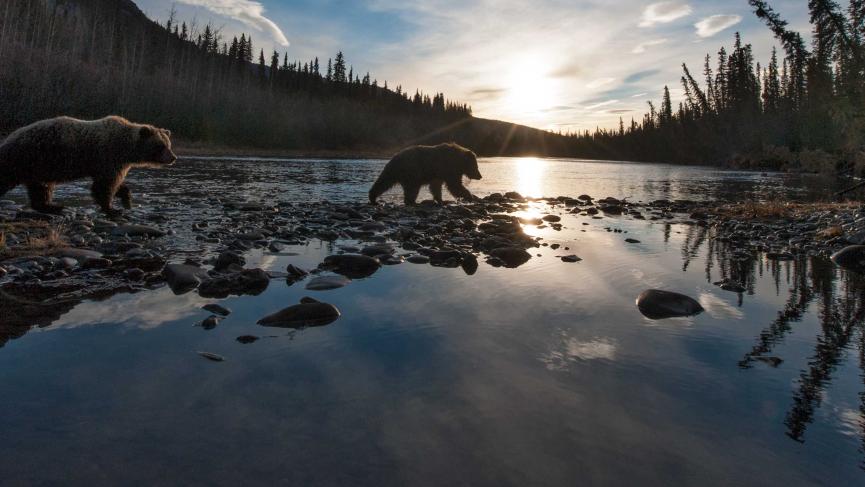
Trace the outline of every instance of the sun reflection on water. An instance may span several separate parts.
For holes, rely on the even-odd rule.
[[[516,180],[517,192],[526,197],[539,197],[544,196],[542,188],[546,173],[546,162],[540,159],[533,157],[525,157],[516,160]]]

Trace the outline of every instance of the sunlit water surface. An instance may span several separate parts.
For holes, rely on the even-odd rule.
[[[166,289],[81,304],[48,328],[36,329],[0,348],[0,485],[516,485],[864,485],[863,325],[844,322],[849,306],[862,306],[862,282],[817,259],[774,264],[761,258],[742,268],[698,227],[614,218],[598,220],[563,214],[564,230],[526,228],[527,232],[570,248],[583,262],[564,264],[548,246],[532,252],[540,255],[518,269],[497,269],[483,264],[473,277],[456,270],[409,264],[389,266],[342,289],[318,293],[274,279],[264,295],[221,300],[234,313],[210,332],[193,325],[209,315],[199,308],[210,301],[191,294],[176,296]],[[589,195],[648,201],[656,199],[730,200],[784,195],[805,199],[821,194],[823,183],[807,178],[670,166],[527,159],[491,159],[480,164],[485,178],[469,186],[478,195],[515,190],[527,196]],[[182,200],[194,205],[207,196],[302,201],[361,201],[384,161],[198,160],[183,160],[169,172],[134,172],[130,183],[145,204]],[[295,303],[306,294],[336,304],[344,315],[330,326],[293,331],[256,326],[258,318]],[[695,296],[708,311],[694,318],[650,321],[636,310],[634,298],[647,287],[669,289]],[[317,241],[289,250],[300,255],[281,257],[253,251],[247,265],[283,271],[289,262],[310,269],[335,249]],[[778,367],[758,361],[743,369],[739,364],[752,348],[767,342]],[[732,275],[749,283],[741,297],[711,284]],[[66,189],[62,196],[87,202],[83,184]],[[199,349],[224,355],[226,362],[212,363],[195,354]],[[240,334],[264,337],[251,345],[237,343]],[[607,232],[604,227],[623,229],[628,235]],[[642,241],[626,245],[626,235]]]

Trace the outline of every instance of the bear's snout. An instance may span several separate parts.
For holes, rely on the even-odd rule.
[[[176,155],[169,149],[165,148],[162,153],[160,158],[160,162],[166,165],[171,165],[175,163],[177,159]]]

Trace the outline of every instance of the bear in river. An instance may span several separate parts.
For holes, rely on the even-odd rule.
[[[405,149],[394,156],[387,164],[369,192],[370,203],[375,204],[378,197],[398,183],[403,187],[405,205],[413,205],[422,186],[428,185],[435,201],[442,204],[442,184],[446,185],[450,193],[456,198],[471,199],[475,198],[462,184],[463,176],[478,180],[482,178],[475,153],[454,143],[447,143],[434,146],[415,146]]]
[[[97,120],[83,121],[68,117],[61,117],[40,121],[12,132],[0,146],[0,197],[18,185],[26,185],[32,209],[46,213],[60,213],[64,207],[51,203],[55,184],[87,178],[93,179],[92,194],[95,201],[108,216],[116,216],[121,212],[112,208],[112,200],[116,195],[127,210],[132,206],[131,192],[123,181],[132,167],[160,167],[173,165],[177,158],[171,148],[170,131],[149,125],[137,124],[115,115]]]

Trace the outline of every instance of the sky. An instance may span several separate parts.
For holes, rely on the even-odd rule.
[[[180,20],[214,24],[229,38],[244,32],[252,34],[256,50],[287,52],[290,59],[308,60],[318,55],[323,65],[340,50],[361,76],[368,71],[380,84],[428,93],[443,92],[447,98],[472,105],[475,116],[509,121],[549,130],[575,131],[617,127],[621,116],[627,124],[633,116],[638,121],[647,108],[647,100],[659,101],[664,86],[669,85],[674,102],[681,98],[681,63],[686,62],[695,78],[702,70],[704,57],[732,44],[734,32],[741,31],[744,41],[753,44],[757,61],[767,62],[775,41],[766,27],[754,16],[745,0],[638,1],[631,0],[134,0],[148,16],[164,22],[173,5]],[[801,33],[808,34],[807,0],[774,0],[769,3]]]

